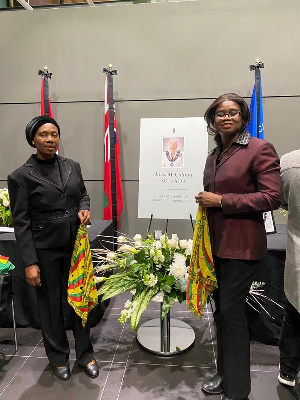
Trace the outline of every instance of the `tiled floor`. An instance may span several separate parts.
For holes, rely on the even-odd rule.
[[[51,370],[44,352],[40,331],[29,328],[17,328],[19,352],[14,353],[13,330],[8,328],[0,328],[0,400],[106,400],[192,400],[196,399],[221,400],[221,395],[205,396],[201,389],[202,383],[215,372],[215,336],[211,313],[209,307],[201,321],[196,319],[187,309],[185,305],[175,304],[170,317],[187,322],[194,329],[196,338],[194,346],[185,352],[173,357],[159,357],[143,349],[138,343],[128,324],[121,325],[116,321],[127,296],[126,294],[116,299],[112,299],[103,319],[92,331],[95,354],[100,366],[100,373],[97,379],[89,379],[74,363],[74,352],[71,353],[72,376],[69,381],[63,382],[52,376]],[[279,355],[277,347],[252,342],[251,347],[251,364],[252,390],[249,400],[289,400],[300,399],[298,386],[290,390],[280,385],[277,380]],[[142,322],[159,317],[159,304],[153,302],[142,316]],[[71,332],[69,332],[70,344],[75,347]]]

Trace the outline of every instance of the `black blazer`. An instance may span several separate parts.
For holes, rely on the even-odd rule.
[[[24,267],[38,262],[36,249],[49,249],[68,245],[75,237],[80,222],[77,215],[79,210],[90,210],[90,199],[87,193],[83,180],[79,163],[57,155],[62,181],[62,188],[46,179],[40,174],[37,161],[31,156],[24,164],[13,172],[8,177],[8,186],[16,238]]]

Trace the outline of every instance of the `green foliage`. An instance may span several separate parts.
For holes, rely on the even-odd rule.
[[[121,273],[117,275],[112,275],[106,279],[106,280],[98,291],[98,295],[103,295],[102,300],[103,301],[110,298],[123,293],[127,291],[132,290],[135,286],[136,279],[130,277],[127,273]]]
[[[135,306],[130,318],[131,330],[136,331],[141,315],[146,309],[148,306],[153,297],[158,293],[159,288],[156,286],[154,287],[149,287],[145,289],[138,295],[134,296],[133,302],[135,303],[136,301],[136,306]]]

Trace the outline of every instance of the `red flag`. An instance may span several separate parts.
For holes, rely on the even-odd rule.
[[[111,162],[110,151],[111,145],[114,145],[115,163],[115,197],[117,214],[116,217],[118,222],[121,213],[123,209],[123,197],[121,181],[121,177],[119,157],[120,152],[116,116],[115,109],[115,105],[113,106],[114,116],[114,137],[115,143],[110,143],[109,120],[109,93],[108,80],[109,78],[107,73],[106,77],[105,88],[105,104],[104,127],[105,134],[104,139],[104,148],[105,152],[104,163],[104,193],[103,216],[103,220],[108,220],[113,219],[112,194],[111,166]]]
[[[47,115],[54,119],[54,116],[52,111],[49,93],[48,76],[43,75],[41,81],[41,115]],[[60,149],[58,147],[57,151],[57,155]],[[38,72],[43,72],[41,71],[40,71]],[[51,74],[50,77],[51,79]]]
[[[48,115],[52,118],[54,118],[54,116],[52,112],[51,104],[49,95],[48,82],[48,78],[42,77],[41,82],[41,115]],[[46,100],[48,103],[49,104],[45,103]],[[46,78],[46,83],[45,81]]]

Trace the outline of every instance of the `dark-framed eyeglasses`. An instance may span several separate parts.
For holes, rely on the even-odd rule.
[[[227,115],[230,119],[231,118],[237,117],[241,115],[241,111],[234,109],[233,109],[226,113],[222,111],[219,111],[215,113],[214,117],[217,119],[224,119]]]

